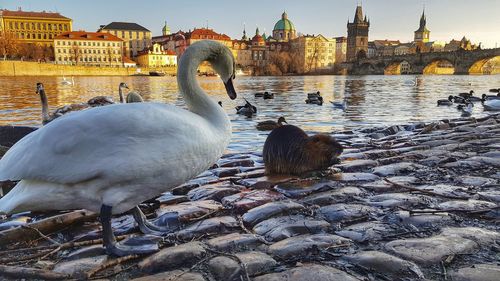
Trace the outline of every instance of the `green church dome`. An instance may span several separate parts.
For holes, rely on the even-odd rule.
[[[294,24],[287,18],[287,16],[286,12],[283,12],[282,17],[275,25],[274,28],[274,30],[295,30]]]

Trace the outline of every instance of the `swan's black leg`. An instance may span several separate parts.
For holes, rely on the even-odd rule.
[[[102,205],[100,215],[100,219],[103,229],[103,244],[108,254],[118,256],[124,256],[134,254],[147,254],[155,252],[158,248],[151,245],[134,246],[122,245],[117,242],[112,229],[111,223],[112,211],[112,206]]]
[[[132,215],[138,224],[140,230],[145,234],[160,235],[158,236],[164,235],[173,231],[177,229],[179,224],[177,214],[170,218],[167,218],[167,223],[166,227],[159,226],[155,225],[148,221],[143,213],[137,205],[132,211]]]

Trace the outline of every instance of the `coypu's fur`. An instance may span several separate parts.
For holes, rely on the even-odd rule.
[[[333,137],[323,134],[318,134],[310,137],[301,129],[292,125],[285,125],[277,128],[272,131],[267,138],[263,150],[263,158],[266,169],[266,174],[289,174],[300,175],[306,172],[324,169],[335,163],[336,159],[343,151],[343,147]]]

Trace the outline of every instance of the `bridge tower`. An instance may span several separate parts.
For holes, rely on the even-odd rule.
[[[425,9],[424,9],[421,16],[419,28],[414,33],[414,41],[418,48],[419,46],[421,50],[424,47],[425,43],[429,42],[430,30],[428,30],[426,26],[426,22]]]
[[[347,61],[354,61],[360,58],[366,58],[368,51],[368,35],[370,23],[365,16],[363,19],[363,14],[362,7],[358,5],[356,8],[356,10],[353,22],[347,22],[348,35],[347,36],[347,51],[346,55]]]

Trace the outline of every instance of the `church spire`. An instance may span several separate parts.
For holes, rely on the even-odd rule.
[[[245,40],[244,41],[248,40],[248,38],[246,34],[246,27],[244,22],[243,35],[241,40]]]
[[[354,23],[358,23],[363,21],[363,15],[362,8],[359,4],[356,8],[356,10],[354,18]]]
[[[425,7],[424,7],[420,20],[420,28],[422,28],[426,27],[426,20],[425,11]]]

